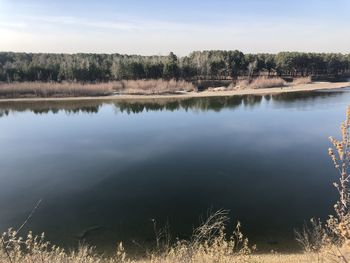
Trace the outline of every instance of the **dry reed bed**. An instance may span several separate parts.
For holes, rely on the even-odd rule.
[[[142,95],[163,94],[181,92],[195,91],[196,89],[191,83],[184,81],[180,81],[172,80],[168,81],[164,80],[124,80],[122,81],[118,81],[92,84],[67,82],[58,83],[40,82],[24,82],[2,83],[0,85],[0,98],[20,98],[41,97],[45,98],[52,97],[63,97],[104,96],[111,95],[116,92],[123,94],[138,94]]]
[[[113,84],[111,83],[90,84],[76,83],[62,82],[64,83],[34,82],[16,82],[12,83],[4,83],[0,84],[0,98],[11,98],[34,97],[68,97],[91,96],[104,96],[109,95],[113,93]]]
[[[256,89],[270,88],[277,87],[281,87],[285,86],[286,82],[281,78],[276,77],[272,78],[264,77],[259,77],[255,79],[249,84],[249,88]]]
[[[310,77],[301,77],[293,79],[293,85],[297,85],[308,84],[312,83],[312,78]]]
[[[250,81],[250,80],[246,79],[242,79],[238,81],[235,83],[230,84],[225,90],[229,90],[250,89],[262,89],[279,87],[283,87],[287,84],[286,83],[282,78],[276,77],[268,77],[264,76],[262,77],[258,77]],[[215,88],[214,91],[216,91]]]
[[[192,83],[181,80],[178,81],[174,80],[169,81],[160,79],[158,80],[124,80],[116,83],[118,86],[116,90],[123,94],[145,95],[162,94],[170,94],[180,92],[184,92],[197,91],[197,89]]]
[[[291,84],[287,84],[286,81],[279,77],[272,77],[262,76],[256,78],[252,80],[246,79],[241,79],[236,82],[231,84],[227,87],[211,88],[207,90],[210,91],[225,91],[229,90],[250,89],[263,89],[279,87],[284,88],[282,87],[289,86],[294,86],[313,83],[312,82],[312,78],[310,77],[305,77],[295,78]]]

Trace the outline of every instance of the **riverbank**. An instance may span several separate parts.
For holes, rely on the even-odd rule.
[[[258,89],[234,89],[230,90],[218,89],[214,91],[207,90],[200,92],[189,92],[169,94],[159,95],[141,95],[119,94],[105,96],[63,97],[39,98],[8,98],[0,99],[0,102],[25,101],[44,101],[77,100],[133,100],[138,99],[142,100],[153,99],[168,99],[185,98],[208,97],[236,96],[247,95],[271,95],[276,94],[296,92],[307,91],[324,90],[345,88],[346,87],[350,87],[350,82],[338,82],[334,83],[330,82],[315,82],[310,84],[288,85],[281,87]]]

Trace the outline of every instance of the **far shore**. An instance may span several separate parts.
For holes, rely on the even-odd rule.
[[[66,100],[64,101],[73,100],[133,100],[138,99],[142,100],[153,99],[175,99],[177,98],[182,99],[186,98],[219,97],[225,96],[256,95],[270,95],[275,94],[308,91],[339,89],[343,88],[350,87],[350,82],[314,82],[309,84],[289,85],[281,87],[268,88],[258,89],[253,89],[249,88],[245,89],[223,90],[211,91],[207,90],[200,92],[192,92],[173,94],[165,94],[160,95],[156,94],[152,95],[120,94],[104,96],[68,97],[54,97],[42,98],[38,97],[32,98],[7,98],[1,99],[0,97],[0,102],[31,101],[57,101]]]

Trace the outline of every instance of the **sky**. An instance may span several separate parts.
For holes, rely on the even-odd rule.
[[[87,0],[0,0],[0,51],[64,53],[111,53],[153,55],[164,55],[172,51],[177,55],[184,56],[195,50],[240,50],[246,53],[274,53],[282,51],[329,52],[350,53],[350,0],[192,0]]]

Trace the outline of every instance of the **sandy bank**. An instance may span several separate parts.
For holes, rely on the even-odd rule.
[[[21,101],[45,101],[72,100],[126,100],[133,99],[131,100],[139,99],[143,100],[152,99],[169,99],[180,98],[211,97],[226,96],[249,95],[260,95],[275,94],[295,92],[305,91],[309,91],[335,89],[350,87],[350,82],[339,82],[335,83],[327,82],[316,82],[309,84],[292,85],[281,87],[261,89],[245,89],[239,90],[217,91],[190,92],[182,94],[153,95],[113,95],[109,96],[89,97],[80,97],[48,98],[28,98],[0,99],[0,102]]]

